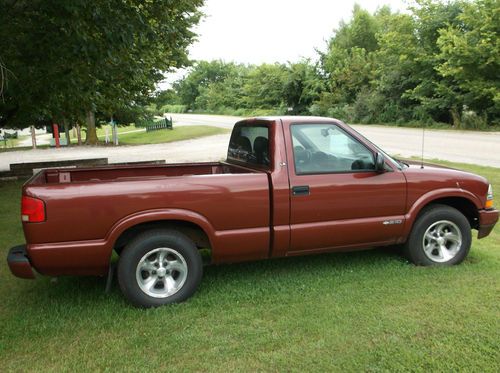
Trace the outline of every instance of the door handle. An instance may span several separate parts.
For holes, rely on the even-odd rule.
[[[299,195],[308,195],[310,194],[310,190],[308,185],[304,185],[306,186],[296,186],[292,187],[292,193],[294,196]]]

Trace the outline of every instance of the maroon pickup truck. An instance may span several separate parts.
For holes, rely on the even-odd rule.
[[[471,247],[471,228],[478,230],[478,239],[488,236],[498,219],[498,211],[494,209],[491,185],[483,177],[456,170],[432,166],[412,165],[392,158],[353,129],[338,120],[318,117],[269,117],[243,120],[235,124],[231,137],[225,162],[44,170],[35,175],[23,186],[21,216],[27,244],[12,248],[8,255],[8,263],[13,274],[23,278],[34,278],[33,268],[42,275],[106,275],[109,271],[113,249],[119,256],[117,274],[121,290],[134,305],[144,307],[157,306],[185,300],[193,294],[201,281],[203,266],[201,251],[209,252],[212,263],[237,262],[326,252],[347,251],[398,244],[412,262],[418,265],[453,265],[463,261]]]

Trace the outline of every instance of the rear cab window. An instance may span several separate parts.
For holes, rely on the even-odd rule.
[[[228,149],[227,160],[234,163],[243,164],[249,166],[256,166],[265,168],[269,168],[270,162],[269,139],[269,125],[266,123],[247,123],[243,122],[235,125],[230,140]]]

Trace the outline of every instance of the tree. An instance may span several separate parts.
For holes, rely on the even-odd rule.
[[[214,112],[242,111],[246,113],[257,109],[279,112],[292,107],[292,114],[315,114],[340,117],[348,121],[372,123],[381,122],[435,121],[460,125],[463,118],[475,118],[477,123],[498,123],[500,115],[500,37],[500,8],[497,0],[452,0],[444,2],[429,0],[416,0],[416,5],[410,9],[411,13],[392,13],[389,7],[383,7],[371,14],[355,5],[350,21],[341,23],[328,43],[327,50],[319,55],[319,65],[307,60],[285,64],[239,65],[217,61],[207,62],[199,61],[188,74],[173,87],[178,96],[190,109]]]
[[[297,63],[289,63],[286,68],[286,79],[284,87],[284,97],[287,106],[292,108],[292,114],[310,114],[309,109],[313,102],[318,99],[320,94],[324,89],[324,83],[320,76],[317,66],[312,64],[309,60],[304,60]]]
[[[415,66],[412,70],[413,75],[417,82],[414,88],[408,90],[405,96],[419,103],[421,112],[438,121],[451,122],[455,123],[461,109],[461,104],[452,99],[450,95],[446,97],[442,95],[440,86],[451,86],[450,79],[440,74],[436,68],[439,63],[439,48],[437,44],[440,30],[451,25],[460,25],[459,17],[464,7],[465,1],[452,1],[445,3],[437,2],[430,0],[418,0],[416,8],[412,9],[415,19],[415,30],[418,42],[416,48]]]
[[[465,3],[462,13],[457,16],[458,22],[439,30],[439,36],[437,40],[439,63],[436,68],[439,74],[445,78],[439,84],[437,88],[437,95],[450,102],[452,101],[459,105],[484,114],[489,121],[498,124],[500,120],[500,44],[499,40],[500,28],[500,7],[497,0],[480,0],[474,3]]]
[[[424,118],[415,118],[419,113],[418,107],[421,103],[407,94],[412,90],[422,81],[422,76],[428,73],[419,60],[424,51],[419,42],[419,38],[416,31],[416,21],[410,14],[393,14],[385,18],[384,31],[377,35],[379,47],[374,56],[374,72],[373,89],[383,100],[382,106],[375,109],[379,112],[378,119],[382,122],[388,122],[405,121]]]
[[[204,100],[198,100],[198,105],[196,102],[202,91],[207,89],[211,84],[223,82],[228,76],[234,72],[234,64],[230,63],[226,63],[220,60],[208,61],[197,61],[185,77],[173,85],[179,97],[181,104],[186,105],[188,109],[193,110],[200,109],[204,109],[204,105],[200,103]]]
[[[179,0],[174,2],[157,0],[144,1],[138,0],[85,1],[66,0],[55,2],[47,0],[1,0],[0,33],[9,37],[0,39],[0,48],[16,79],[6,92],[10,97],[8,107],[2,106],[2,118],[7,117],[9,122],[21,126],[39,117],[61,120],[71,117],[87,118],[87,143],[96,143],[95,112],[100,111],[111,117],[114,112],[132,107],[135,101],[152,92],[156,83],[163,79],[163,73],[174,67],[185,66],[188,62],[186,49],[196,35],[190,30],[200,19],[198,8],[202,5],[203,0]]]
[[[285,92],[284,92],[286,80],[286,69],[284,65],[276,63],[277,64],[262,64],[250,69],[242,88],[243,93],[242,102],[243,107],[254,109],[276,109],[285,105]]]

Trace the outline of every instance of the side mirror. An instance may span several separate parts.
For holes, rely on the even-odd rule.
[[[375,158],[375,171],[379,172],[383,172],[385,169],[385,159],[382,153],[377,152]]]

